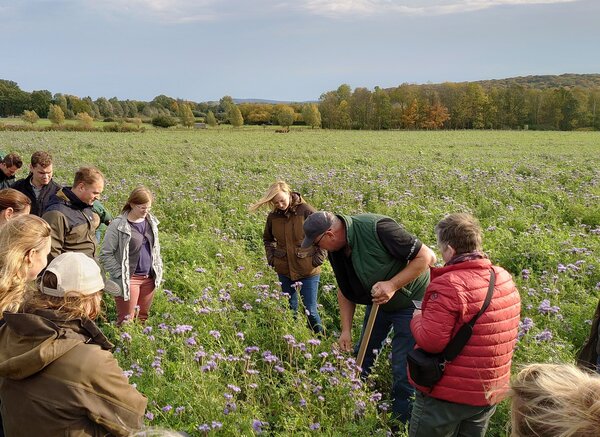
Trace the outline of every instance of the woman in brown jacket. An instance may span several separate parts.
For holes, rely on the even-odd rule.
[[[314,332],[321,333],[323,329],[321,321],[317,308],[317,296],[320,277],[320,266],[326,257],[326,251],[315,246],[305,249],[300,248],[304,236],[303,225],[305,219],[315,211],[313,207],[304,201],[299,193],[292,191],[285,181],[278,181],[270,186],[266,194],[257,202],[250,207],[251,211],[255,211],[264,205],[270,205],[271,211],[268,215],[263,237],[268,264],[277,272],[283,291],[290,295],[290,305],[293,311],[297,313],[298,305],[298,290],[307,311],[309,325]]]
[[[67,252],[54,258],[43,274],[37,291],[27,295],[22,306],[22,313],[4,312],[5,325],[0,328],[0,392],[2,414],[6,435],[15,437],[46,436],[128,436],[141,428],[147,401],[128,381],[111,352],[112,346],[93,321],[100,312],[102,291],[114,293],[119,291],[119,287],[110,281],[104,282],[100,269],[94,260],[81,253]]]

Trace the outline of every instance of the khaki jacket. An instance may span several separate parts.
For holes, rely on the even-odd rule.
[[[93,322],[89,320],[62,321],[56,312],[49,310],[37,310],[34,314],[4,312],[5,325],[0,328],[0,389],[1,409],[6,435],[13,437],[50,436],[128,436],[142,427],[147,399],[130,384],[110,351],[112,345]]]
[[[284,275],[295,281],[299,279],[313,276],[320,273],[320,267],[327,255],[326,251],[312,247],[305,249],[300,248],[304,236],[303,225],[306,218],[316,210],[305,202],[298,193],[292,193],[292,202],[286,211],[273,211],[268,215],[263,237],[268,262],[278,274]]]

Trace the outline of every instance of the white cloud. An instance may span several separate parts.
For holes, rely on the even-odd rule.
[[[394,14],[401,15],[435,15],[459,13],[480,10],[505,5],[527,5],[565,3],[575,2],[581,0],[85,0],[90,7],[109,15],[121,15],[155,22],[171,24],[219,20],[229,18],[241,18],[273,14],[298,13],[305,13],[333,18],[358,18],[362,17]]]
[[[476,11],[504,5],[531,5],[565,3],[575,2],[580,0],[304,0],[303,4],[298,6],[313,14],[333,17],[338,16],[383,15],[387,14],[412,15],[437,15]]]

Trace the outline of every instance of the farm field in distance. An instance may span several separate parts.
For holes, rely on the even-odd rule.
[[[587,335],[600,292],[600,132],[469,131],[339,131],[299,129],[283,135],[261,128],[192,130],[153,130],[142,133],[58,132],[0,132],[0,150],[20,153],[26,165],[16,177],[25,177],[29,156],[36,150],[48,150],[54,157],[55,181],[71,186],[74,171],[81,165],[97,165],[108,179],[102,202],[116,216],[133,187],[143,183],[157,195],[152,211],[158,217],[165,273],[164,289],[157,292],[148,324],[116,328],[113,300],[106,298],[107,316],[99,325],[117,347],[115,355],[134,385],[149,398],[146,425],[185,431],[191,435],[309,435],[385,435],[389,429],[389,393],[391,377],[387,359],[380,359],[366,384],[356,377],[351,357],[337,352],[334,346],[339,322],[334,278],[327,261],[323,269],[319,299],[327,337],[315,340],[302,315],[294,318],[278,288],[276,275],[265,263],[262,234],[267,212],[251,213],[247,209],[275,180],[284,179],[314,207],[344,213],[374,212],[392,216],[435,251],[434,225],[448,212],[472,212],[484,228],[484,248],[492,260],[512,272],[522,297],[522,325],[512,371],[528,362],[571,362]],[[505,403],[496,410],[488,436],[507,436],[508,407]],[[355,317],[354,338],[359,338],[362,309]]]

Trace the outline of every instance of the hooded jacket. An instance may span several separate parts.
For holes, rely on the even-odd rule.
[[[92,206],[83,202],[72,192],[70,187],[64,187],[52,196],[45,212],[42,217],[51,226],[51,249],[48,262],[62,253],[71,251],[76,252],[81,252],[94,259],[97,246],[95,232],[100,223],[99,216],[93,212]]]
[[[499,266],[493,266],[496,276],[494,293],[490,304],[474,325],[472,335],[459,355],[452,361],[446,364],[444,375],[431,391],[412,382],[419,390],[434,398],[456,403],[477,406],[493,405],[501,401],[508,387],[513,352],[517,339],[520,316],[520,297],[510,274]],[[412,317],[411,328],[417,346],[430,353],[440,353],[463,324],[471,320],[481,309],[489,288],[491,262],[487,259],[477,259],[431,269],[431,282],[426,291],[422,304],[422,312]]]
[[[109,274],[111,280],[120,285],[122,292],[120,296],[126,301],[130,301],[130,262],[129,243],[131,239],[131,227],[128,222],[127,217],[127,213],[123,213],[115,218],[108,227],[105,234],[99,258],[101,263]],[[151,249],[152,259],[152,272],[155,284],[155,289],[159,287],[162,281],[163,267],[160,250],[158,234],[158,226],[159,222],[152,214],[148,214],[147,217],[153,237],[153,244]]]
[[[43,186],[38,197],[36,198],[33,188],[31,184],[32,174],[29,174],[26,178],[17,180],[12,187],[17,190],[28,196],[31,201],[31,213],[40,217],[43,215],[51,197],[63,187],[52,179],[51,179],[49,183]]]
[[[306,249],[300,248],[304,235],[303,225],[305,219],[316,211],[313,207],[304,201],[299,193],[293,192],[289,207],[284,211],[276,210],[269,213],[263,235],[267,260],[277,273],[288,277],[294,281],[320,274],[320,266],[326,257],[327,251],[312,246]]]
[[[110,351],[113,346],[90,319],[63,321],[56,311],[42,309],[31,313],[4,313],[5,325],[0,328],[0,387],[1,409],[6,435],[14,437],[47,436],[104,436],[108,434],[118,436],[130,435],[142,426],[147,399],[130,384]]]

